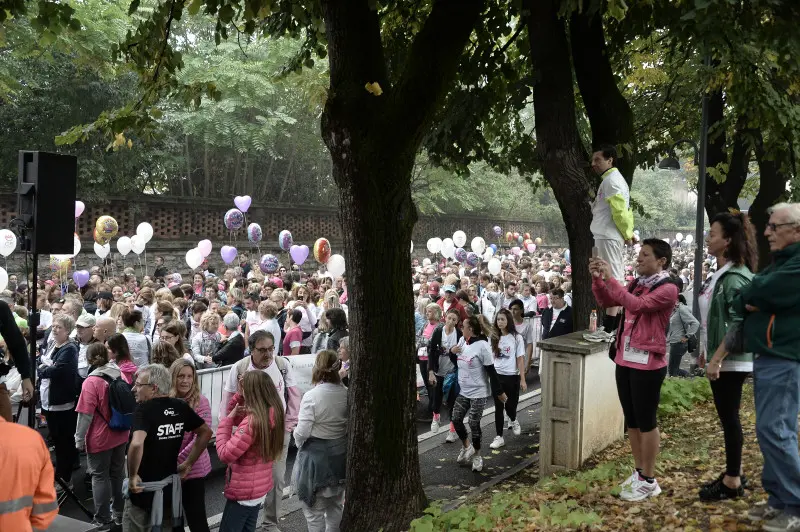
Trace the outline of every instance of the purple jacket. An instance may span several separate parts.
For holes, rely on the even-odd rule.
[[[206,477],[211,471],[211,466],[210,457],[208,451],[204,450],[189,472],[184,480]],[[210,403],[207,398],[201,394],[197,405],[194,410],[205,422],[210,428],[212,424]],[[183,463],[188,457],[193,447],[196,436],[194,432],[186,432],[184,436],[180,452],[178,456],[178,464]]]

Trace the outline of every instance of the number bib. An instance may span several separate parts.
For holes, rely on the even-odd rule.
[[[630,337],[626,337],[624,345],[623,356],[623,361],[644,365],[648,365],[650,355],[649,351],[638,349],[630,346]]]

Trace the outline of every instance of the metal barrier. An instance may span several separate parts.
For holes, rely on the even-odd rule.
[[[539,360],[540,356],[540,350],[538,346],[538,342],[542,339],[542,330],[541,317],[537,315],[531,318],[526,318],[526,320],[531,320],[533,327],[533,336],[534,340],[532,353],[532,357],[534,361]]]

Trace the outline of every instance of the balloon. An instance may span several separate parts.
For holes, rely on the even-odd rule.
[[[55,273],[56,272],[66,271],[69,267],[71,263],[70,259],[66,256],[62,255],[50,255],[50,270]]]
[[[124,257],[131,251],[132,247],[131,239],[127,236],[123,236],[118,239],[116,245],[117,243],[118,252]]]
[[[526,245],[526,250],[527,248],[528,253],[534,253],[536,248],[536,245],[532,243],[530,243]]]
[[[507,232],[505,236],[507,241],[510,242],[513,237],[513,233],[509,232]]]
[[[330,244],[328,240],[324,238],[320,238],[314,243],[313,250],[314,256],[317,261],[322,264],[326,264],[330,258],[331,254],[331,249]]]
[[[539,246],[542,244],[542,238],[538,237],[534,241],[536,245]]]
[[[692,235],[690,234],[689,234],[685,236],[684,240],[687,244],[691,244],[693,241],[694,240]]]
[[[292,259],[296,264],[301,265],[305,262],[309,254],[309,250],[308,246],[304,245],[293,245],[290,249],[290,255]]]
[[[494,255],[497,251],[497,245],[495,244],[491,244],[489,247],[492,249]]]
[[[479,255],[483,253],[486,248],[485,240],[481,237],[475,237],[471,242],[471,248],[473,252]]]
[[[244,196],[236,196],[234,199],[234,203],[238,209],[242,212],[247,212],[251,205],[252,199],[248,194]]]
[[[110,252],[110,245],[108,244],[102,245],[96,242],[94,244],[94,250],[98,257],[102,259],[106,258]]]
[[[473,267],[480,263],[480,258],[477,253],[472,252],[468,252],[466,258],[466,262],[468,265]]]
[[[442,242],[442,246],[440,251],[442,255],[446,258],[452,258],[455,250],[455,246],[453,240],[449,238],[445,238]]]
[[[491,248],[487,248],[482,258],[483,260],[488,262],[493,256],[494,254]]]
[[[463,231],[459,230],[460,231],[456,231],[453,235],[453,240],[454,244],[458,247],[463,247],[466,243],[466,239],[467,239],[466,235]]]
[[[512,235],[513,240],[515,240],[515,241],[519,239],[520,235],[518,232],[514,232]]]
[[[81,249],[81,245],[80,240],[77,234],[78,233],[74,233],[74,250],[73,257],[77,255],[80,251]]]
[[[512,253],[513,254],[519,256],[521,255],[521,248],[517,246],[516,246],[511,249]]]
[[[293,238],[291,233],[287,230],[282,230],[279,235],[278,240],[279,247],[284,251],[290,251],[293,244]]]
[[[502,230],[500,226],[494,226],[493,229],[494,234],[499,237],[502,233]]]
[[[145,249],[146,244],[145,243],[141,236],[137,234],[131,238],[131,249],[135,254],[140,255]]]
[[[212,250],[212,243],[209,239],[204,239],[199,242],[197,248],[201,253],[204,258],[210,254]]]
[[[75,218],[76,218],[80,217],[85,210],[85,204],[81,201],[76,201],[75,204]]]
[[[96,227],[93,233],[93,236],[95,243],[102,245],[106,245],[110,242],[110,238],[104,236],[98,233]]]
[[[530,233],[526,233],[528,232],[524,233],[524,235],[523,235],[525,240],[527,240],[531,239],[531,237]]]
[[[1,267],[0,268],[0,291],[1,291],[5,290],[8,284],[8,275],[5,269]]]
[[[118,229],[118,225],[116,220],[110,216],[105,215],[98,218],[95,228],[96,228],[96,240],[98,236],[105,241],[100,242],[98,243],[104,244],[117,235]]]
[[[136,233],[142,240],[145,245],[152,239],[154,233],[153,228],[151,224],[147,222],[141,222],[137,227]]]
[[[194,270],[200,266],[203,262],[204,258],[201,253],[199,249],[195,248],[188,250],[185,257],[186,262],[190,269]]]
[[[236,248],[232,246],[226,246],[221,247],[220,253],[223,260],[226,264],[231,264],[235,259],[238,253]]]
[[[338,254],[335,254],[330,257],[326,265],[329,273],[335,278],[341,277],[345,270],[345,258]]]
[[[85,270],[80,270],[73,273],[72,277],[78,287],[81,288],[87,284],[90,277],[90,273]]]
[[[263,233],[261,228],[259,224],[255,223],[250,223],[247,228],[247,234],[248,240],[252,243],[257,243],[261,241],[263,237]]]
[[[488,262],[487,266],[488,270],[492,275],[496,275],[500,273],[501,269],[501,263],[499,259],[492,257]]]
[[[634,245],[634,249],[637,254],[641,249],[641,244],[638,244],[638,243]]]
[[[567,263],[570,264],[571,264],[571,253],[569,249],[566,249],[564,253],[564,257]]]
[[[523,236],[521,234],[517,239],[518,244],[521,246],[523,244],[524,240]]]
[[[410,248],[410,253],[413,253],[414,247],[413,241],[411,241]]]
[[[675,235],[675,239],[679,242],[681,242],[682,241],[684,237],[682,233],[681,234],[680,232]]]
[[[278,270],[279,264],[278,258],[271,254],[266,254],[261,257],[259,262],[259,266],[260,270],[264,273],[273,273]]]
[[[227,211],[224,217],[224,224],[226,228],[230,231],[237,231],[242,228],[244,221],[244,216],[242,212],[238,209],[233,208]]]
[[[428,267],[431,265],[431,261],[429,258],[425,258],[422,263],[423,267]]]
[[[467,256],[467,252],[462,248],[460,247],[455,250],[454,256],[457,261],[462,263],[466,261]]]
[[[433,237],[427,241],[426,247],[431,254],[435,254],[440,252],[442,248],[442,243],[443,245],[442,239],[437,237]]]
[[[17,239],[15,234],[11,231],[7,229],[2,229],[4,230],[0,230],[0,253],[3,257],[7,257],[15,250],[17,243]]]

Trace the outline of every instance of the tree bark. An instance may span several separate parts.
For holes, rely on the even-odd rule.
[[[189,145],[189,137],[188,133],[185,137],[186,166],[186,179],[188,187],[190,197],[195,196],[194,191],[192,179],[191,164]]]
[[[263,179],[263,183],[261,187],[260,192],[258,197],[264,199],[267,195],[268,186],[271,176],[275,161],[275,157],[270,157],[270,161],[268,169],[266,174]]]
[[[338,186],[348,284],[351,372],[347,486],[347,500],[359,502],[345,506],[341,530],[360,532],[370,530],[407,530],[410,520],[419,515],[427,503],[421,482],[415,425],[415,383],[413,297],[408,287],[411,234],[418,215],[411,194],[411,171],[421,138],[455,78],[458,62],[483,7],[483,0],[439,0],[433,3],[430,14],[408,50],[406,63],[395,86],[390,85],[382,46],[379,15],[370,0],[322,1],[327,34],[331,86],[322,117],[322,136],[332,156],[333,177]],[[378,82],[383,92],[379,97],[365,90],[365,84]]]
[[[204,142],[204,180],[203,197],[210,197],[210,181],[211,183],[210,175],[211,169],[210,171],[209,153],[208,144]]]
[[[278,203],[282,202],[288,181],[291,174],[292,169],[296,155],[297,149],[297,144],[295,144],[292,149],[291,155],[290,155],[286,171],[283,178],[281,187],[278,198]]]
[[[566,27],[559,15],[559,0],[524,0],[523,9],[529,12],[528,30],[533,68],[533,91],[537,149],[539,157],[543,162],[543,174],[552,188],[566,226],[573,267],[573,319],[577,331],[587,327],[590,311],[597,306],[591,291],[591,278],[587,267],[593,243],[590,225],[592,218],[590,200],[594,194],[594,181],[587,164],[588,156],[581,142],[577,125],[572,72]]]
[[[762,135],[760,131],[756,135],[755,155],[758,162],[760,174],[760,182],[759,191],[748,212],[751,221],[755,227],[758,246],[759,270],[770,264],[772,260],[768,242],[764,234],[769,219],[768,208],[775,204],[787,193],[786,188],[789,177],[782,169],[781,159],[768,156],[765,149]],[[785,156],[786,152],[779,152],[780,156]]]
[[[616,77],[611,66],[603,27],[601,10],[591,10],[590,0],[584,0],[582,9],[573,13],[570,19],[570,42],[573,62],[579,89],[592,131],[592,150],[596,149],[605,144],[617,146],[620,157],[615,164],[627,181],[631,185],[636,163],[635,156],[636,152],[633,113],[627,101],[619,89]]]
[[[720,163],[728,163],[728,171],[724,181],[718,183],[711,175],[707,174],[706,189],[706,210],[709,220],[721,212],[727,212],[731,209],[738,209],[738,198],[745,184],[749,170],[749,163],[752,150],[752,139],[753,131],[746,128],[747,119],[741,116],[737,121],[734,132],[730,149],[730,158],[728,158],[728,147],[719,145],[720,141],[724,143],[727,137],[724,133],[713,139],[709,139],[709,169]],[[719,115],[722,99],[715,96],[712,100],[714,111],[715,119],[719,119]],[[709,123],[713,124],[711,116]]]

